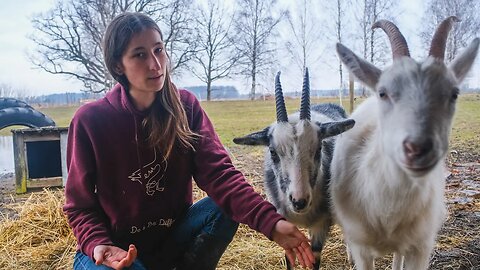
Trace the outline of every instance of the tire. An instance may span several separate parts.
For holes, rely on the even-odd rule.
[[[14,98],[0,98],[0,110],[3,109],[13,107],[18,107],[33,108],[25,102]]]
[[[31,128],[35,128],[49,126],[56,126],[55,122],[50,118],[42,113],[30,107],[11,107],[9,108],[5,108],[0,110],[0,130],[6,127],[15,125],[26,126]]]

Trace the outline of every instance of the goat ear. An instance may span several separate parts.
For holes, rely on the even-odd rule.
[[[470,70],[477,55],[479,46],[480,40],[479,38],[475,38],[472,42],[467,48],[467,49],[455,58],[450,65],[451,70],[453,71],[455,75],[458,80],[458,83],[462,82],[469,70]]]
[[[238,137],[233,139],[234,144],[249,145],[261,145],[268,146],[269,144],[269,139],[268,132],[269,128],[268,127],[264,129],[264,130],[252,133],[243,137]]]
[[[339,43],[336,44],[337,52],[341,60],[355,77],[372,89],[374,90],[377,83],[381,74],[381,70],[364,60],[360,58],[354,53],[346,47]]]
[[[322,138],[326,138],[338,135],[350,129],[355,125],[355,121],[352,119],[346,119],[346,120],[334,122],[321,123],[317,122],[316,124],[320,127],[319,131],[319,136]]]

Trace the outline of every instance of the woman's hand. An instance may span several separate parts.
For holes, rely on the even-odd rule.
[[[297,257],[299,262],[302,267],[314,268],[313,267],[315,260],[311,247],[307,238],[296,226],[289,222],[284,220],[279,220],[275,225],[272,236],[273,241],[274,241],[284,249],[287,257],[292,265],[296,266],[296,259]]]
[[[135,260],[137,256],[137,250],[135,246],[131,244],[129,247],[128,252],[120,248],[115,246],[105,245],[99,245],[94,248],[94,252],[93,256],[95,260],[96,265],[105,265],[112,268],[116,270],[120,270],[131,265]]]

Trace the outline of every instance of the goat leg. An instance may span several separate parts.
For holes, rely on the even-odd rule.
[[[405,270],[424,270],[428,269],[429,262],[430,258],[430,253],[429,251],[433,249],[433,245],[432,243],[432,247],[424,247],[416,249],[410,251],[405,254]]]
[[[348,245],[350,248],[351,254],[353,258],[353,260],[357,270],[374,270],[374,257],[368,249],[364,248],[361,245],[350,243]]]
[[[402,270],[403,268],[403,261],[404,257],[399,252],[395,252],[393,256],[393,261],[392,270]]]

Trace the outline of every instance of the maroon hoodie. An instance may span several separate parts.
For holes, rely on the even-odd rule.
[[[77,240],[79,250],[93,258],[94,247],[101,244],[119,246],[127,250],[129,243],[135,244],[139,252],[139,256],[150,254],[159,246],[173,224],[192,203],[192,178],[233,220],[246,224],[270,238],[275,223],[282,218],[276,211],[273,205],[262,199],[245,180],[243,175],[235,169],[226,151],[222,145],[208,117],[193,94],[185,90],[179,90],[182,103],[185,109],[190,129],[202,137],[194,144],[195,151],[173,150],[171,157],[166,160],[145,142],[146,137],[141,124],[146,113],[136,110],[124,88],[117,84],[104,98],[81,107],[73,117],[69,130],[67,153],[68,178],[65,189],[66,202],[63,208]]]

